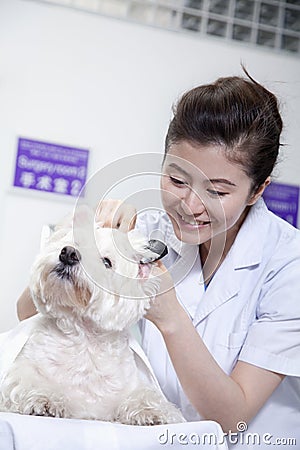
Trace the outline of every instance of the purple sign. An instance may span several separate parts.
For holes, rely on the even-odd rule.
[[[299,198],[299,187],[295,186],[277,183],[272,182],[264,191],[263,197],[269,209],[277,215],[296,227],[297,227],[298,210]]]
[[[14,186],[28,189],[72,196],[77,197],[80,193],[86,181],[89,152],[88,150],[54,144],[19,137],[14,180]]]

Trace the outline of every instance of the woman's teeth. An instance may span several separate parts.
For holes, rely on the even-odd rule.
[[[188,220],[182,216],[180,215],[181,218],[183,222],[184,222],[190,225],[195,226],[205,225],[209,223],[208,221],[196,221]]]

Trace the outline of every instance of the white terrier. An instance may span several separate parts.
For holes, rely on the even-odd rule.
[[[139,262],[154,259],[146,240],[136,235],[135,231],[126,234],[116,230],[98,227],[93,234],[94,244],[87,239],[88,233],[85,227],[77,227],[76,233],[71,228],[57,230],[49,239],[33,265],[30,286],[32,297],[39,313],[34,320],[34,325],[29,337],[22,350],[9,369],[0,388],[0,410],[26,414],[111,421],[134,425],[150,425],[185,421],[178,409],[166,400],[158,387],[145,381],[138,370],[134,354],[128,345],[129,328],[141,318],[150,306],[151,298],[158,291],[157,278],[149,276],[151,265]]]

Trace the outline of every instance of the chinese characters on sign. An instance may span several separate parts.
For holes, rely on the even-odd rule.
[[[288,185],[277,183],[272,182],[265,190],[263,196],[266,203],[269,209],[277,215],[285,220],[294,226],[297,227],[299,196],[299,187],[297,186]]]
[[[14,181],[14,186],[41,191],[78,197],[86,181],[89,151],[85,149],[81,149],[49,143],[22,138],[19,138]]]

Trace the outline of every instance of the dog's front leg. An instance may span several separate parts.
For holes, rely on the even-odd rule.
[[[31,415],[59,417],[69,417],[69,413],[65,397],[60,391],[59,387],[55,388],[54,384],[50,387],[44,379],[38,375],[37,371],[27,367],[17,366],[7,375],[0,388],[0,411],[5,411]]]
[[[46,389],[34,388],[32,386],[16,385],[9,385],[7,390],[2,391],[0,401],[0,411],[7,411],[21,414],[43,416],[58,417],[62,418],[65,417],[69,417],[68,409],[64,398]]]
[[[166,400],[158,390],[144,386],[145,387],[140,387],[132,392],[119,406],[115,415],[115,421],[125,424],[134,425],[156,425],[168,423],[173,423],[186,422],[180,411],[172,404]]]

